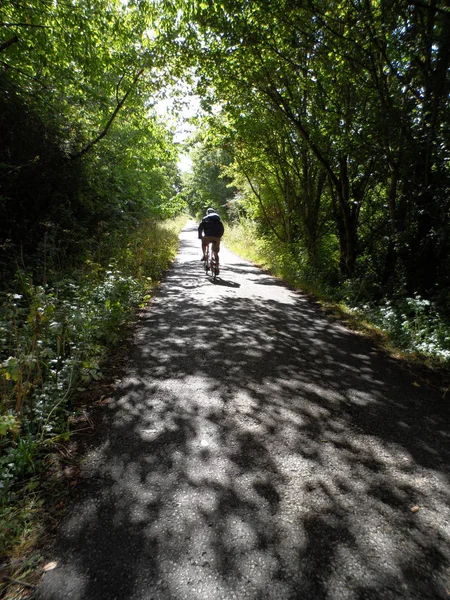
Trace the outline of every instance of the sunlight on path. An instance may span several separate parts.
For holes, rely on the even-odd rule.
[[[293,304],[299,300],[300,296],[277,284],[275,280],[247,261],[233,254],[222,244],[220,254],[220,260],[222,267],[220,277],[215,285],[211,285],[210,279],[206,277],[200,259],[201,255],[200,242],[196,235],[196,225],[191,222],[180,236],[180,240],[183,245],[183,253],[178,255],[175,265],[176,269],[171,272],[163,285],[173,293],[177,290],[185,290],[190,288],[197,301],[206,304],[228,296],[238,296],[242,298],[249,298],[271,300],[284,304]],[[192,266],[197,263],[198,269],[193,270]],[[186,268],[184,273],[180,276],[184,264]]]

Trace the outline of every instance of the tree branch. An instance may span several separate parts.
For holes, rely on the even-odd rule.
[[[449,6],[439,7],[435,6],[431,6],[428,4],[424,2],[422,2],[418,0],[410,0],[410,3],[415,6],[436,12],[449,15],[450,13],[450,8]]]
[[[141,69],[137,74],[134,79],[128,90],[124,95],[117,105],[108,121],[102,131],[90,142],[79,152],[70,156],[70,160],[74,160],[80,158],[85,154],[104,137],[105,137],[118,113],[128,98],[137,82],[143,73],[145,69]]]
[[[244,176],[245,176],[254,194],[257,198],[261,207],[263,215],[267,225],[268,225],[276,237],[280,242],[283,242],[282,238],[281,238],[276,230],[272,224],[267,214],[260,195],[256,190],[252,182],[250,177],[244,168],[243,170]]]
[[[31,75],[20,69],[16,67],[12,66],[6,62],[0,60],[0,64],[6,68],[6,69],[10,69],[15,71],[28,78],[39,82],[40,83],[41,83],[35,76]]]
[[[10,38],[11,39],[5,41],[0,44],[0,52],[2,52],[15,43],[19,42],[18,41],[18,38],[15,34],[14,36]]]
[[[52,29],[52,27],[44,25],[28,23],[19,22],[15,23],[13,22],[0,22],[0,26],[9,27],[24,27],[37,28]]]

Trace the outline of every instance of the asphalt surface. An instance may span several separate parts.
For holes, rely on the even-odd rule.
[[[182,233],[180,252],[156,297],[139,320],[126,376],[119,384],[115,400],[108,410],[108,425],[84,465],[88,481],[76,499],[74,507],[61,526],[54,557],[59,566],[44,575],[37,597],[41,600],[292,600],[448,599],[450,595],[450,546],[449,419],[441,392],[424,386],[396,362],[381,355],[368,341],[326,318],[304,295],[292,291],[251,264],[223,249],[221,279],[214,285],[202,271],[197,233],[191,222]]]

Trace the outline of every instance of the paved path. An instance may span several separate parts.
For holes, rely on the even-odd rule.
[[[58,568],[44,575],[38,596],[40,600],[332,600],[449,599],[450,502],[448,417],[439,393],[418,385],[393,361],[380,356],[365,339],[327,320],[311,302],[223,248],[221,281],[214,286],[201,272],[197,235],[191,223],[182,233],[180,253],[151,306],[138,323],[128,374],[122,381],[109,418],[109,426],[85,465],[89,480],[61,528],[56,556]]]

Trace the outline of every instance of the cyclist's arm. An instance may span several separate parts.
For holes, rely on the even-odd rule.
[[[198,239],[201,239],[202,237],[202,233],[204,228],[204,224],[202,220],[198,228]]]

